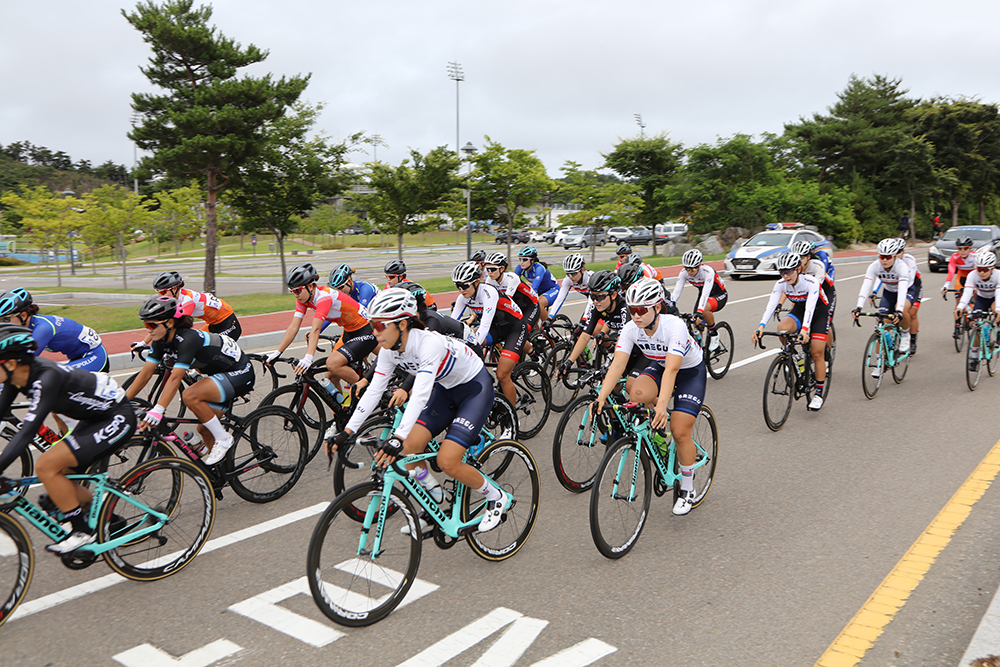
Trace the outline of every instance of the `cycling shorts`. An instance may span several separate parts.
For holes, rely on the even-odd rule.
[[[502,341],[502,348],[501,357],[512,359],[515,363],[519,360],[528,335],[528,327],[523,321],[519,320],[500,325],[495,324],[487,336],[486,343],[491,344]]]
[[[879,312],[884,315],[890,314],[895,312],[897,301],[898,293],[885,290],[883,290],[879,304]]]
[[[704,399],[707,383],[706,365],[703,360],[696,366],[691,368],[678,370],[675,380],[673,395],[674,403],[672,410],[678,411],[697,416]],[[640,375],[647,375],[653,378],[659,388],[665,368],[660,362],[650,362],[641,372]]]
[[[136,431],[137,421],[134,410],[128,400],[123,400],[103,418],[98,420],[78,422],[63,439],[73,452],[77,460],[76,470],[83,471],[95,461],[110,454],[128,441]]]
[[[108,372],[110,369],[110,361],[104,345],[100,345],[80,358],[61,363],[64,367],[72,369],[79,369],[94,372]]]
[[[648,359],[643,355],[641,350],[636,345],[633,349],[628,360],[624,371],[622,377],[637,377],[645,369]]]
[[[227,336],[235,341],[239,339],[242,333],[242,328],[234,312],[218,323],[208,325],[207,330],[211,333],[216,333]]]
[[[360,363],[378,346],[378,342],[373,333],[370,324],[366,325],[352,332],[344,331],[339,341],[335,346],[335,350],[345,356],[350,364]]]
[[[826,340],[830,316],[829,305],[818,299],[815,305],[812,320],[810,324],[810,334],[812,339],[819,340]],[[796,324],[796,332],[801,329],[806,306],[805,302],[796,302],[787,315],[795,320]]]
[[[255,380],[255,372],[249,358],[244,354],[235,367],[230,370],[209,376],[216,384],[220,393],[220,405],[252,391]]]
[[[911,306],[919,307],[921,303],[923,291],[922,290],[922,280],[916,279],[913,284],[908,287],[907,294],[907,298],[910,302]]]
[[[472,380],[449,389],[435,383],[430,396],[417,421],[435,436],[447,428],[446,440],[452,440],[466,448],[480,443],[480,433],[491,411],[494,400],[493,378],[485,367]]]
[[[995,297],[991,298],[982,297],[976,294],[973,304],[973,310],[989,311],[995,301]]]
[[[543,293],[539,294],[539,299],[544,298],[546,301],[549,307],[555,302],[558,296],[560,289],[558,285],[554,287]]]
[[[706,307],[713,312],[719,312],[724,308],[728,300],[728,291],[721,291],[717,294],[708,298],[706,303]],[[701,291],[699,288],[696,304],[701,302]]]

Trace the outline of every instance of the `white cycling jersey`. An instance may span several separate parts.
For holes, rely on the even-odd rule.
[[[906,261],[897,258],[891,267],[884,269],[878,258],[868,267],[858,298],[857,307],[861,309],[865,300],[872,291],[872,287],[876,280],[880,280],[887,292],[897,292],[896,312],[904,311],[907,290],[914,280],[914,274]]]
[[[805,310],[802,320],[802,330],[806,331],[810,330],[816,304],[819,300],[826,304],[830,303],[820,287],[820,281],[812,275],[800,273],[795,283],[790,285],[785,279],[779,279],[775,285],[759,325],[764,327],[772,315],[779,302],[781,294],[785,294],[788,299],[795,303],[805,302]]]
[[[409,331],[407,343],[404,351],[393,351],[380,348],[376,363],[376,368],[371,384],[352,414],[346,427],[354,433],[377,406],[393,372],[398,367],[416,377],[399,427],[394,433],[403,439],[409,434],[428,400],[435,382],[449,389],[468,382],[477,376],[484,366],[482,361],[465,344],[436,332],[414,329]]]
[[[979,275],[978,271],[974,271],[967,277],[961,299],[958,305],[959,310],[966,308],[972,300],[973,292],[983,299],[995,299],[996,290],[1000,281],[1000,271],[994,268],[988,277],[984,279]]]
[[[677,304],[685,284],[689,282],[702,291],[696,309],[699,312],[704,312],[708,300],[715,286],[724,291],[725,285],[721,278],[715,270],[703,262],[694,276],[689,275],[686,269],[682,269],[679,273],[673,290],[670,297],[671,301]]]
[[[477,287],[475,294],[470,300],[460,293],[456,299],[451,315],[454,319],[461,320],[466,307],[479,315],[480,319],[476,335],[476,344],[483,345],[495,321],[500,325],[510,320],[520,320],[522,316],[522,311],[511,299],[492,285],[481,282]]]
[[[645,357],[664,365],[668,354],[682,357],[681,369],[693,368],[702,362],[702,352],[700,347],[692,340],[683,320],[673,315],[660,314],[656,330],[651,334],[637,325],[632,319],[622,329],[617,342],[615,350],[630,354],[636,345]]]
[[[567,276],[561,281],[559,292],[553,304],[549,305],[548,309],[551,317],[558,313],[565,301],[571,288],[572,289],[589,297],[590,291],[589,284],[593,271],[585,269],[579,283],[574,283],[571,278]]]

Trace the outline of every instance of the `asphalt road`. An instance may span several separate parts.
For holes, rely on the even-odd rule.
[[[347,630],[327,622],[302,588],[307,543],[318,515],[333,493],[324,460],[316,459],[287,497],[268,505],[252,505],[227,492],[219,507],[212,547],[176,576],[146,584],[121,581],[100,562],[84,571],[69,571],[42,550],[46,539],[33,531],[37,566],[27,603],[0,631],[0,664],[23,665],[241,665],[473,665],[809,665],[815,663],[998,440],[1000,416],[996,408],[1000,379],[985,377],[975,393],[966,388],[962,360],[951,344],[948,305],[937,294],[941,275],[925,273],[928,299],[922,309],[919,350],[902,385],[886,380],[874,401],[865,399],[860,384],[862,350],[873,325],[852,329],[849,316],[865,264],[838,264],[838,352],[829,400],[820,413],[808,413],[798,400],[784,429],[772,434],[764,424],[760,401],[768,357],[734,368],[722,381],[709,380],[707,402],[716,413],[720,429],[720,459],[715,482],[705,502],[686,517],[671,516],[669,496],[653,499],[650,518],[635,550],[619,561],[606,560],[593,547],[588,521],[589,495],[570,495],[554,480],[550,452],[557,416],[528,445],[538,463],[542,484],[540,515],[527,545],[510,560],[495,564],[480,559],[461,543],[444,552],[425,541],[418,577],[427,592],[373,627]],[[990,487],[861,665],[956,665],[1000,582],[1000,542],[993,529],[1000,517],[1000,490]],[[755,357],[748,338],[770,294],[772,280],[729,281],[730,301],[721,315],[737,332],[736,361]]]

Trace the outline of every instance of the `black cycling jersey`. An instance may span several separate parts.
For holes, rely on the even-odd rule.
[[[168,343],[164,340],[153,341],[147,361],[157,363],[167,354],[176,354],[176,360],[172,368],[196,368],[205,376],[233,370],[238,366],[242,367],[245,360],[245,355],[237,343],[227,336],[193,329],[181,329],[176,331],[172,341]]]
[[[596,307],[590,309],[589,318],[585,325],[584,332],[592,336],[594,333],[598,321],[602,319],[614,333],[615,335],[619,334],[621,330],[631,319],[624,297],[620,294],[616,294],[611,306],[605,311],[598,311]]]
[[[427,330],[439,332],[447,336],[459,339],[464,339],[465,335],[465,325],[461,322],[450,317],[445,316],[435,311],[426,311],[424,321]]]
[[[23,394],[30,403],[28,411],[24,416],[22,426],[0,455],[0,473],[14,462],[27,447],[44,421],[53,411],[83,424],[106,420],[128,402],[124,400],[125,394],[106,374],[66,368],[49,359],[33,357],[30,362],[31,368],[26,386],[18,388],[9,380],[0,392],[0,415],[7,414],[18,393]]]

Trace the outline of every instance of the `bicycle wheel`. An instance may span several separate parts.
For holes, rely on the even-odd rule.
[[[895,359],[896,363],[892,366],[892,375],[895,383],[900,384],[904,379],[907,372],[910,359],[910,354],[900,355],[897,350]]]
[[[704,499],[708,492],[714,478],[718,454],[718,431],[717,424],[714,414],[708,406],[702,405],[692,431],[692,436],[695,442],[699,447],[695,464],[705,463],[695,469],[694,483],[695,497],[692,507],[697,507]],[[680,487],[678,482],[674,487],[674,503],[678,500]],[[679,464],[675,458],[675,474],[679,474]]]
[[[369,482],[351,488],[334,500],[321,516],[313,532],[307,554],[307,576],[314,601],[323,614],[340,625],[355,627],[371,625],[388,615],[404,598],[415,578],[420,563],[421,549],[417,516],[411,501],[396,487],[391,490],[390,503],[397,511],[387,513],[383,526],[378,526],[378,508],[382,500],[382,486]],[[370,527],[359,530],[358,523],[345,516],[345,511],[356,506],[366,506]],[[382,537],[378,552],[374,554],[374,539],[379,533]],[[409,535],[399,532],[405,526],[409,526]]]
[[[551,389],[549,380],[539,364],[532,362],[522,362],[517,364],[511,374],[511,380],[514,385],[516,393],[515,411],[517,415],[519,430],[519,439],[529,439],[534,437],[542,430],[549,415],[551,398]]]
[[[169,517],[159,529],[105,552],[103,556],[109,566],[124,577],[139,581],[155,580],[171,575],[186,566],[202,549],[213,528],[216,510],[216,501],[211,483],[202,471],[190,462],[177,458],[159,458],[141,464],[124,475],[119,482],[123,497],[111,492],[104,496],[98,519],[98,537],[101,544],[155,524],[157,520],[133,500],[138,501],[153,510]]]
[[[972,332],[967,350],[966,373],[967,385],[972,392],[977,388],[981,377],[983,365],[981,359],[982,354],[981,341],[981,336],[979,332],[979,327],[973,327]]]
[[[543,331],[537,331],[529,336],[528,341],[531,345],[533,350],[531,357],[534,360],[542,364],[551,352],[553,345],[552,338]],[[557,341],[560,339],[554,339]]]
[[[550,325],[552,334],[559,337],[568,342],[572,342],[573,338],[572,334],[574,327],[572,320],[564,314],[559,314],[549,319],[553,320]]]
[[[16,520],[4,513],[0,513],[0,626],[10,618],[24,598],[32,580],[34,565],[33,549],[27,532]]]
[[[484,559],[492,561],[504,560],[514,555],[524,544],[532,531],[537,515],[540,489],[537,465],[527,448],[512,439],[493,443],[481,453],[478,460],[481,472],[491,478],[512,500],[510,507],[504,511],[500,525],[486,533],[474,532],[466,535],[466,539],[473,552]],[[465,500],[461,514],[462,520],[467,521],[475,517],[486,505],[484,498],[471,489],[466,489]]]
[[[226,455],[226,470],[237,472],[229,481],[234,491],[242,498],[251,502],[264,503],[278,499],[289,491],[299,479],[305,467],[309,444],[305,427],[301,419],[285,407],[274,405],[259,408],[246,417],[233,435],[235,442]]]
[[[515,439],[518,432],[518,419],[514,407],[503,394],[497,393],[494,397],[494,402],[483,428],[490,433],[494,441]]]
[[[956,324],[957,335],[953,337],[956,352],[961,353],[963,348],[964,343],[968,326],[967,320],[965,312],[961,312],[957,321]]]
[[[835,359],[836,349],[836,334],[834,324],[832,320],[828,324],[828,361],[831,368]]]
[[[987,362],[987,369],[990,376],[994,376],[1000,364],[1000,340],[998,340],[997,328],[991,327],[992,331],[992,340],[988,341],[990,346],[990,356]]]
[[[278,381],[277,372],[272,365],[266,364],[266,355],[256,354],[247,354],[253,368],[255,376],[253,387],[251,391],[233,401],[232,413],[242,417],[247,415],[262,404],[262,400],[272,392],[278,388]]]
[[[709,351],[706,347],[706,364],[709,374],[716,379],[720,379],[725,376],[729,369],[734,355],[734,337],[730,325],[726,322],[717,322],[716,334],[720,345],[713,351]]]
[[[544,369],[551,382],[551,409],[556,412],[561,412],[579,395],[580,389],[573,381],[579,374],[571,372],[561,379],[557,377],[557,369],[559,365],[569,358],[573,347],[572,343],[561,341],[555,345],[543,364]]]
[[[93,462],[86,470],[86,474],[106,473],[109,479],[119,479],[126,473],[138,465],[155,458],[173,458],[179,456],[169,446],[151,437],[141,436],[130,439],[121,447],[107,455]]]
[[[631,435],[615,441],[608,449],[598,469],[590,500],[590,525],[592,537],[596,547],[607,558],[616,559],[626,555],[634,546],[645,524],[652,494],[652,480],[649,460],[645,452],[640,452],[639,445]]]
[[[307,463],[313,460],[318,453],[323,447],[326,431],[329,424],[325,407],[322,400],[309,385],[296,383],[278,388],[267,394],[260,402],[260,407],[268,405],[280,405],[286,407],[301,418],[305,426],[316,433],[309,446],[307,454]]]
[[[871,335],[865,349],[862,368],[862,378],[863,390],[867,399],[873,399],[879,390],[885,365],[885,357],[880,342],[880,335],[877,331]]]
[[[552,448],[553,465],[556,476],[562,486],[573,493],[580,493],[587,490],[593,485],[595,474],[607,448],[607,443],[615,441],[605,417],[591,413],[591,404],[596,397],[591,392],[577,398],[562,415],[556,428]]]
[[[765,422],[769,429],[776,432],[781,429],[788,418],[794,397],[794,376],[790,361],[785,353],[779,353],[770,365],[765,378],[763,393],[763,411]]]

